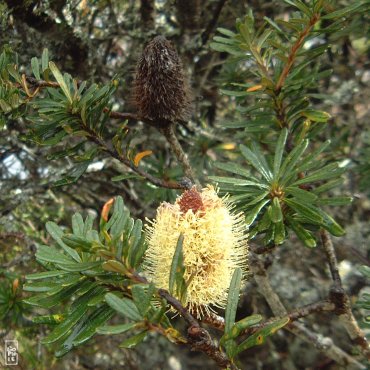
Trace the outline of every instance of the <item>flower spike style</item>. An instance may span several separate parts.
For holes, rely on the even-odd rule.
[[[156,218],[147,225],[147,237],[148,247],[145,257],[145,272],[148,277],[157,287],[168,289],[171,265],[179,235],[183,233],[184,239],[183,246],[184,278],[187,283],[187,292],[184,304],[192,314],[199,318],[209,314],[213,307],[225,308],[227,301],[228,290],[234,270],[239,266],[246,277],[248,252],[246,228],[243,213],[233,213],[233,206],[226,197],[219,198],[213,186],[209,185],[200,192],[195,187],[186,191],[176,200],[175,204],[162,203],[157,210]]]

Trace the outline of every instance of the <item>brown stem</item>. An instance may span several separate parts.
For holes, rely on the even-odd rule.
[[[175,125],[172,123],[159,128],[159,130],[166,138],[181,165],[182,165],[185,175],[193,181],[196,185],[200,186],[199,182],[195,176],[190,163],[187,156],[182,147],[176,136],[175,131]]]
[[[348,368],[361,369],[366,369],[363,365],[335,345],[330,338],[326,338],[319,335],[308,329],[302,324],[298,322],[292,322],[283,328],[289,331],[303,339],[305,341],[311,344],[321,352],[338,363],[339,364]],[[260,292],[265,298],[275,316],[282,316],[284,317],[288,315],[287,311],[280,298],[275,292],[272,287],[262,262],[258,258],[253,258],[250,268]]]
[[[227,0],[219,0],[213,12],[213,15],[210,21],[205,30],[201,35],[202,45],[203,46],[206,44],[217,23],[222,10]]]
[[[330,290],[330,298],[335,307],[335,311],[346,330],[352,341],[360,346],[363,354],[370,360],[370,347],[363,332],[358,325],[352,311],[349,297],[345,292],[340,278],[337,260],[334,247],[330,236],[327,231],[322,229],[320,232],[322,243],[329,266],[333,282],[333,286]]]
[[[293,45],[291,49],[290,53],[288,57],[288,60],[280,76],[276,86],[275,90],[279,92],[284,84],[285,81],[295,61],[297,53],[302,46],[304,42],[306,37],[314,26],[319,20],[320,18],[319,14],[314,14],[306,27],[299,35],[297,41]]]
[[[109,145],[92,130],[84,125],[84,130],[89,134],[88,138],[93,142],[100,146],[101,149],[106,152],[112,157],[118,160],[125,165],[138,174],[146,179],[153,184],[160,187],[172,189],[185,189],[184,185],[171,181],[166,181],[158,178],[154,176],[135,166],[135,164],[131,162],[128,158],[121,155],[116,151],[108,146]]]
[[[315,24],[319,21],[320,17],[319,14],[314,14],[306,27],[298,36],[297,41],[293,45],[289,54],[287,62],[283,70],[275,87],[275,92],[279,93],[284,84],[287,77],[295,61],[297,53],[302,46],[306,38]]]

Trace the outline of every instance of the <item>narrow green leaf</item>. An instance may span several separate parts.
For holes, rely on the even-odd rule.
[[[284,326],[289,323],[289,318],[282,318],[282,319],[274,321],[273,323],[267,325],[262,329],[258,331],[249,337],[238,346],[236,350],[236,354],[237,354],[250,348],[254,346],[263,344],[265,341],[267,336],[274,334],[276,331]]]
[[[291,195],[305,203],[309,203],[313,204],[318,198],[316,195],[311,192],[305,190],[295,186],[290,186],[285,189],[285,193]]]
[[[345,230],[329,215],[325,212],[323,210],[319,209],[318,211],[321,217],[322,217],[322,221],[321,223],[323,227],[333,235],[339,237],[344,235],[345,234]]]
[[[120,298],[115,295],[116,294],[110,293],[105,294],[105,299],[108,305],[122,315],[127,318],[134,321],[139,321],[142,319],[142,315],[139,312],[135,304],[129,299],[124,297],[125,298]]]
[[[62,237],[64,234],[62,230],[56,223],[50,221],[46,223],[46,228],[48,232],[51,236],[64,250],[67,253],[77,262],[81,262],[81,259],[79,255],[76,251],[69,247],[62,241]]]
[[[293,185],[296,185],[294,186],[320,181],[327,180],[336,177],[338,177],[346,171],[346,169],[344,168],[340,168],[337,163],[331,163],[327,165],[305,177],[294,182]]]
[[[299,239],[303,242],[306,247],[312,248],[316,247],[317,244],[315,239],[309,231],[304,228],[301,224],[297,222],[292,219],[289,219],[289,225],[293,230]]]
[[[59,84],[61,88],[68,100],[71,105],[73,102],[72,96],[70,91],[63,77],[63,76],[57,67],[54,62],[49,62],[49,67],[55,78]]]
[[[330,13],[321,17],[321,19],[330,19],[343,17],[347,15],[352,15],[350,14],[359,8],[365,3],[361,1],[358,1],[348,6],[338,10]]]
[[[25,276],[26,280],[36,280],[49,278],[58,276],[62,276],[67,274],[67,272],[58,270],[51,270],[53,271],[48,271],[40,273],[30,274]]]
[[[311,110],[306,110],[301,112],[301,115],[315,122],[327,122],[331,117],[329,113],[322,111],[310,109]]]
[[[279,199],[277,198],[279,197],[274,197],[272,202],[271,213],[271,221],[274,223],[278,223],[282,221],[283,219],[283,217]]]
[[[64,336],[67,335],[70,330],[85,314],[87,310],[87,306],[86,305],[82,305],[75,310],[61,323],[45,338],[42,341],[43,344],[49,344],[54,342],[60,339]]]
[[[223,183],[236,185],[234,186],[253,186],[259,188],[266,189],[270,188],[266,184],[253,181],[229,177],[215,176],[209,176],[208,178],[213,181]]]
[[[75,234],[77,236],[82,237],[83,235],[84,226],[84,222],[82,217],[80,213],[75,213],[72,217],[72,226],[73,234]]]
[[[246,215],[245,224],[246,222],[246,227],[249,227],[255,220],[265,205],[270,202],[270,199],[265,199],[254,207],[252,210],[248,211],[248,214]]]
[[[92,247],[92,243],[83,237],[76,236],[71,234],[65,234],[67,235],[63,235],[62,240],[66,245],[74,249],[81,249],[88,252],[91,248]]]
[[[183,260],[182,250],[184,238],[183,234],[180,234],[177,243],[176,247],[172,261],[171,266],[169,278],[169,290],[170,294],[174,294],[175,290],[176,275],[178,273],[182,266]]]
[[[55,248],[50,246],[41,245],[37,245],[37,247],[36,258],[42,261],[53,263],[64,264],[68,264],[73,263],[73,260],[68,256],[60,252]]]
[[[41,61],[42,68],[42,72],[46,72],[44,71],[47,70],[49,61],[48,50],[49,49],[45,48],[43,50]]]
[[[233,274],[229,288],[228,294],[228,298],[227,303],[225,315],[225,333],[228,333],[232,328],[235,322],[236,313],[239,299],[239,294],[241,285],[242,275],[242,271],[240,268],[236,268]]]
[[[262,320],[262,316],[260,315],[251,315],[235,323],[230,331],[223,335],[220,341],[220,344],[224,345],[228,340],[237,338],[240,334],[241,332],[250,327],[256,324]]]
[[[234,37],[236,34],[233,32],[231,30],[219,27],[218,29],[217,27],[217,31],[225,35],[230,37]]]
[[[285,226],[283,220],[282,220],[279,222],[274,224],[274,242],[276,245],[280,245],[281,244],[285,241],[286,237]]]
[[[145,286],[138,284],[136,284],[132,286],[132,296],[135,304],[141,314],[141,315],[145,316],[148,311],[150,307],[150,303],[152,296],[154,292],[154,285],[150,284],[148,289],[146,293],[144,287]]]
[[[41,78],[39,70],[39,63],[38,58],[34,57],[31,60],[31,68],[33,73],[37,80],[41,80]]]
[[[318,204],[323,205],[340,206],[344,205],[348,205],[352,202],[353,198],[351,197],[340,196],[336,197],[326,198],[321,198],[318,200]]]
[[[275,149],[275,154],[273,168],[273,177],[275,181],[276,179],[277,181],[283,154],[288,134],[288,131],[286,128],[282,129]]]
[[[320,210],[318,208],[308,204],[308,203],[303,204],[299,201],[297,199],[297,201],[292,198],[285,198],[285,203],[291,208],[299,214],[306,218],[307,220],[312,221],[315,223],[321,223],[323,220],[320,214]]]
[[[111,308],[106,305],[104,305],[96,309],[93,313],[89,315],[84,326],[80,328],[78,335],[74,338],[73,342],[73,346],[77,346],[82,344],[88,340],[96,333],[96,329],[99,327],[112,317],[114,312]]]
[[[136,335],[123,341],[119,346],[120,347],[129,349],[134,347],[138,344],[142,342],[145,338],[147,334],[147,330],[145,330]]]
[[[243,145],[240,145],[240,149],[242,154],[255,169],[260,173],[261,173],[264,178],[269,182],[272,178],[270,170],[266,167],[264,163],[261,159],[261,156],[256,154],[250,150],[250,149]]]
[[[296,164],[299,160],[300,158],[307,148],[308,144],[308,140],[303,140],[302,142],[293,149],[285,159],[282,164],[279,173],[279,178],[281,178],[281,185],[285,185],[287,183],[287,179],[291,178],[293,172],[294,175],[296,171],[292,172]]]
[[[96,331],[97,333],[105,335],[113,335],[120,334],[135,328],[138,324],[136,323],[128,323],[126,324],[106,326],[102,326],[97,328]]]

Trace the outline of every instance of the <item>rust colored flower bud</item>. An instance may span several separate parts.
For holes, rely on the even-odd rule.
[[[157,36],[147,44],[139,60],[137,65],[134,86],[134,102],[137,108],[139,115],[153,121],[158,124],[163,125],[180,120],[184,120],[188,114],[189,108],[189,89],[185,78],[181,61],[173,45],[164,36]]]
[[[193,211],[194,214],[198,212],[199,211],[204,211],[204,207],[201,195],[197,190],[195,186],[189,190],[186,190],[179,199],[178,204],[179,202],[180,210],[182,213],[186,213],[189,209]]]

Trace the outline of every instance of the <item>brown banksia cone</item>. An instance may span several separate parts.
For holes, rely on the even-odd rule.
[[[189,88],[184,73],[181,61],[172,43],[162,36],[157,36],[148,43],[143,52],[137,64],[134,86],[134,99],[139,115],[153,121],[158,124],[163,125],[173,122],[186,119],[189,113],[190,102],[189,95]]]

